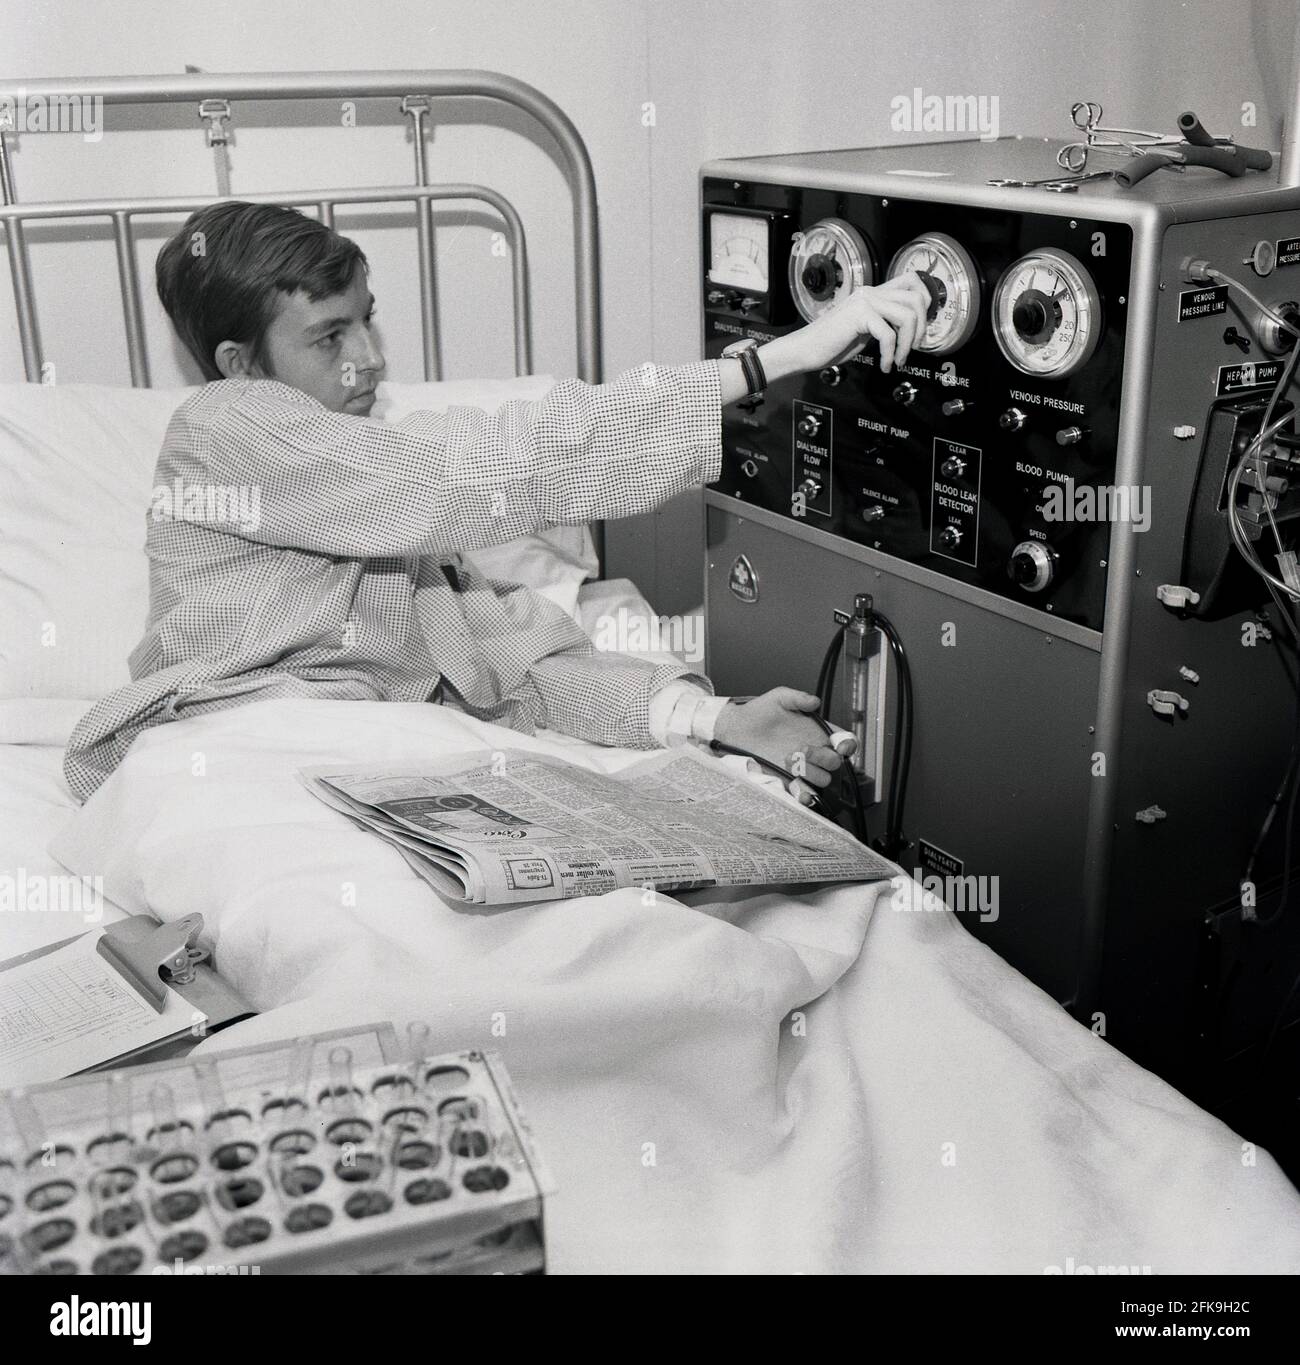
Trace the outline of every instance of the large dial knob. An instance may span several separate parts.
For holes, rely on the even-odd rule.
[[[1045,589],[1052,580],[1055,564],[1055,556],[1049,548],[1038,541],[1027,540],[1016,545],[1012,552],[1008,566],[1009,576],[1022,588],[1030,592],[1039,592]]]
[[[807,231],[795,236],[788,264],[791,295],[801,315],[810,323],[848,297],[855,289],[872,283],[874,274],[870,249],[862,234],[852,225],[840,218],[826,218],[812,225]]]

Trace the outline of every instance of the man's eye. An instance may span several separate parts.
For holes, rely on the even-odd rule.
[[[339,332],[333,332],[321,338],[316,343],[317,346],[326,347],[331,347],[336,344],[339,336]]]

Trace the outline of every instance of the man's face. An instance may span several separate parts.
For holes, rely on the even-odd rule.
[[[374,302],[363,269],[358,268],[347,291],[313,302],[304,291],[281,295],[279,310],[265,334],[263,352],[266,376],[304,391],[333,412],[367,416],[375,401],[374,390],[386,364],[372,333]]]

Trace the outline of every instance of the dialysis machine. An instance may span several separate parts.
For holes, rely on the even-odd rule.
[[[708,670],[719,691],[752,694],[780,684],[811,688],[826,643],[865,592],[902,637],[913,678],[914,737],[899,863],[926,876],[983,879],[996,911],[960,916],[970,929],[1106,1037],[1152,1068],[1180,1074],[1204,1049],[1232,1050],[1219,1015],[1226,989],[1277,1005],[1295,970],[1280,948],[1291,925],[1270,923],[1282,858],[1252,866],[1250,857],[1296,734],[1295,658],[1277,609],[1233,545],[1227,505],[1273,572],[1274,534],[1288,547],[1300,496],[1288,394],[1276,396],[1271,435],[1236,486],[1230,478],[1258,431],[1295,340],[1276,320],[1300,321],[1300,191],[1263,172],[1228,180],[1208,169],[1161,170],[1129,190],[1106,178],[1064,192],[990,182],[1047,176],[1056,144],[1010,139],[720,160],[701,170],[703,342],[708,358],[738,338],[768,339],[802,325],[857,286],[916,269],[932,294],[929,326],[906,366],[883,374],[875,343],[841,364],[779,383],[724,412],[722,476],[706,493]],[[898,678],[877,669],[886,717],[892,717]],[[831,716],[846,723],[843,678]]]

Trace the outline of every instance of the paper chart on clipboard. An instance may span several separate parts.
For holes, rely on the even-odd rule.
[[[96,949],[104,931],[96,929],[48,953],[17,964],[0,973],[0,1090],[65,1077],[187,1032],[205,1022],[206,1016],[169,987],[162,1012],[157,1012]]]

